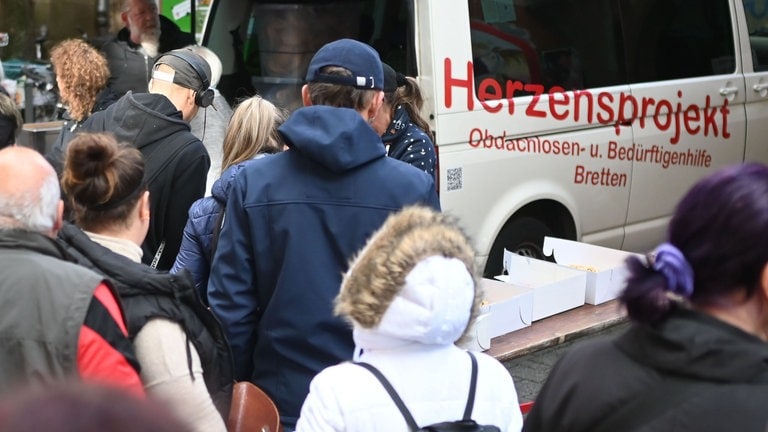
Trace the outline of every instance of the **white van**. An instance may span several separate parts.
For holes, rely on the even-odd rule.
[[[458,216],[475,241],[486,276],[500,273],[503,247],[541,258],[543,236],[555,236],[636,252],[647,251],[663,239],[668,220],[682,194],[699,178],[723,166],[748,160],[768,162],[768,0],[345,0],[321,1],[213,0],[202,43],[221,55],[226,70],[219,89],[233,101],[256,91],[280,105],[295,109],[309,58],[323,43],[342,37],[356,38],[375,46],[384,61],[405,74],[417,77],[427,100],[424,112],[435,130],[439,156],[439,191],[443,210]]]

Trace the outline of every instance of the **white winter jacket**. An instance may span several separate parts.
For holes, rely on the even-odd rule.
[[[446,283],[434,284],[440,286],[440,290],[430,290],[424,285],[432,285],[432,281],[419,280],[419,264],[409,276],[409,283],[394,299],[377,328],[364,329],[355,323],[354,334],[357,351],[356,360],[369,363],[379,369],[396,390],[420,427],[439,422],[461,419],[467,401],[471,371],[471,361],[467,352],[444,340],[445,333],[456,333],[449,328],[465,328],[469,314],[445,312],[455,308],[443,302],[456,300],[461,289],[446,297]],[[297,432],[346,431],[351,432],[380,432],[409,431],[406,422],[390,396],[371,372],[349,361],[325,369],[312,380],[309,394],[304,402],[296,428]],[[478,361],[477,389],[472,418],[479,423],[498,426],[502,431],[521,431],[522,418],[513,381],[505,367],[494,358],[482,353],[474,353]],[[447,278],[458,279],[448,274],[442,274]],[[472,300],[460,300],[464,303]]]
[[[366,352],[359,359],[377,367],[387,378],[403,400],[420,427],[443,421],[461,419],[468,395],[471,368],[470,359],[466,352],[454,346],[425,346],[421,345],[392,350]],[[326,369],[315,377],[310,386],[310,392],[303,406],[296,428],[296,432],[346,431],[350,432],[408,431],[405,420],[386,391],[369,371],[351,363],[344,363]],[[479,423],[499,426],[502,431],[521,431],[522,419],[512,378],[503,365],[488,355],[475,353],[478,360],[478,380],[476,397],[472,418]]]

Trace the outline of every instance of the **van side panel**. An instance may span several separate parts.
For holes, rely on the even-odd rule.
[[[479,75],[475,62],[487,44],[502,44],[507,36],[498,29],[504,26],[487,24],[488,17],[471,16],[467,0],[450,0],[442,2],[419,1],[419,11],[429,13],[430,35],[422,44],[431,43],[432,59],[421,59],[433,63],[437,140],[440,150],[440,195],[444,210],[458,216],[476,241],[480,254],[487,256],[496,237],[520,209],[540,201],[559,204],[580,235],[598,232],[611,232],[599,242],[612,248],[621,246],[633,172],[631,161],[607,158],[609,146],[630,147],[632,140],[632,127],[617,123],[617,106],[622,94],[630,94],[629,86],[623,85],[550,94],[532,92],[506,95],[492,100],[478,97],[477,83],[483,79],[490,89],[496,86],[504,91],[521,83]],[[581,47],[555,45],[563,40],[555,40],[551,53],[576,53]],[[546,22],[529,17],[530,25],[545,26]],[[562,234],[562,227],[550,226],[554,234]]]
[[[746,101],[745,106],[747,119],[745,160],[768,163],[768,97],[768,9],[764,2],[758,2],[747,0],[735,0],[734,6],[740,35],[746,35],[740,38],[741,53],[745,82]]]
[[[608,157],[634,160],[632,190],[627,219],[627,236],[623,248],[635,251],[650,250],[665,234],[667,221],[679,200],[696,180],[724,166],[741,162],[744,155],[746,121],[744,104],[745,92],[739,59],[734,54],[738,48],[732,29],[736,28],[728,0],[701,0],[694,9],[677,6],[665,0],[653,1],[621,0],[625,23],[631,21],[645,24],[635,32],[627,26],[627,52],[630,60],[644,69],[635,77],[629,77],[636,81],[655,80],[651,82],[631,83],[634,141],[631,147],[614,151]]]

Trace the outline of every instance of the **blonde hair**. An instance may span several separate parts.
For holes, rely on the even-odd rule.
[[[52,48],[50,58],[56,75],[60,93],[63,102],[68,105],[68,109],[71,119],[78,121],[83,121],[90,115],[95,104],[99,93],[107,84],[110,74],[106,58],[95,48],[83,40],[75,39],[68,39],[61,42]]]
[[[250,159],[260,153],[276,153],[283,150],[284,143],[281,137],[277,132],[277,128],[283,123],[287,116],[286,112],[260,96],[256,95],[240,102],[237,106],[230,120],[223,142],[222,172],[231,166]]]

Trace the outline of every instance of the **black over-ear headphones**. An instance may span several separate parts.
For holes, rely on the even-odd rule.
[[[200,63],[200,59],[198,55],[187,55],[184,50],[174,50],[176,51],[166,53],[163,55],[170,55],[182,60],[191,66],[198,76],[202,84],[200,88],[195,91],[195,104],[200,107],[206,108],[213,103],[214,96],[214,92],[210,87],[210,82],[206,75],[204,67]],[[189,54],[194,54],[191,50]]]

